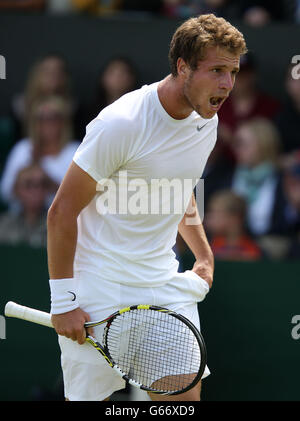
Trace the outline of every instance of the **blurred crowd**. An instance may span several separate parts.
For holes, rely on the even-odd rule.
[[[299,0],[279,0],[275,1],[267,0],[158,0],[48,0],[0,0],[0,9],[6,10],[21,11],[40,13],[74,13],[94,15],[121,14],[135,13],[142,14],[149,14],[171,18],[184,19],[202,13],[212,13],[230,19],[236,19],[244,21],[247,24],[254,26],[261,26],[267,24],[272,21],[289,22],[300,22],[300,4]]]
[[[24,91],[11,97],[10,113],[0,117],[0,244],[28,244],[34,247],[45,247],[47,238],[46,227],[46,217],[47,211],[80,143],[84,136],[86,126],[101,110],[124,94],[135,89],[137,85],[137,76],[135,67],[127,57],[112,57],[100,72],[91,103],[84,106],[73,96],[71,76],[64,58],[55,54],[45,56],[31,67]]]
[[[300,79],[295,78],[291,65],[287,66],[284,82],[285,99],[280,101],[259,89],[257,81],[257,61],[251,52],[241,59],[240,71],[230,98],[223,105],[219,113],[218,141],[203,173],[205,202],[204,225],[216,259],[225,260],[296,259],[300,256]],[[47,238],[46,221],[47,211],[77,148],[83,138],[86,126],[103,108],[117,99],[122,95],[139,87],[138,77],[135,64],[125,57],[112,57],[100,71],[90,104],[83,104],[73,94],[72,76],[64,57],[50,53],[32,65],[23,92],[15,94],[11,99],[9,116],[0,116],[0,244],[27,244],[33,247],[45,247]],[[165,14],[190,13],[179,11],[179,5],[187,7],[209,5],[217,8],[232,1],[164,1]],[[190,267],[191,254],[182,239],[178,236],[176,249],[182,268]],[[108,5],[131,4],[139,2],[92,2],[75,0],[67,3],[86,11],[88,3],[102,3]],[[32,7],[45,8],[46,1],[12,1],[8,3],[30,3]],[[277,2],[286,8],[289,2]],[[7,2],[0,0],[0,7]]]

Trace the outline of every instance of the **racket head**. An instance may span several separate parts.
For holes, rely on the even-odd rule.
[[[119,310],[100,323],[106,322],[103,337],[102,351],[98,349],[118,374],[131,384],[149,392],[160,394],[173,395],[184,393],[194,387],[200,381],[205,369],[207,356],[205,343],[201,334],[194,324],[182,315],[163,307],[148,305],[135,305]],[[89,327],[96,326],[97,322],[89,322],[84,326]],[[192,370],[190,374],[178,372],[175,370],[188,370]],[[176,368],[176,365],[181,365],[181,368]],[[180,361],[185,359],[184,364]],[[197,360],[192,362],[193,358]]]

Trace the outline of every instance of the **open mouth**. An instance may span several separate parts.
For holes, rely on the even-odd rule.
[[[211,97],[210,100],[210,105],[214,108],[219,108],[226,98],[227,97],[221,96],[223,97],[219,96],[214,96],[216,97]]]

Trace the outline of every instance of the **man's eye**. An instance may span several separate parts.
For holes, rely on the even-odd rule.
[[[221,69],[220,68],[216,68],[212,70],[214,71],[213,72],[217,73],[221,72]]]

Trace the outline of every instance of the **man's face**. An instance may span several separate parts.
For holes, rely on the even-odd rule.
[[[194,110],[202,117],[208,119],[213,117],[219,110],[223,103],[229,95],[234,85],[236,76],[239,70],[240,55],[235,55],[219,47],[212,47],[207,50],[205,59],[200,61],[196,70],[191,70],[189,66],[181,59],[178,65],[179,73],[183,79],[183,95],[186,101],[190,106]]]

